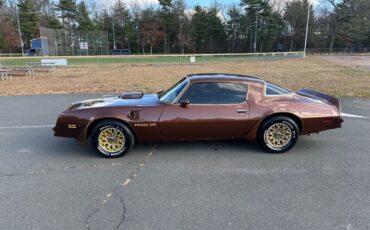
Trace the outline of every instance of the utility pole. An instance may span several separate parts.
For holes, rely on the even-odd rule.
[[[16,13],[18,28],[19,36],[21,44],[22,56],[24,56],[24,46],[22,38],[21,30],[20,26],[20,22],[18,12],[18,7],[16,4]]]
[[[258,20],[259,2],[256,6],[256,17],[255,26],[255,30],[254,45],[254,53],[256,53],[256,48],[257,36]]]
[[[116,46],[115,33],[115,27],[114,18],[114,14],[112,14],[112,25],[113,39],[113,49],[116,50]]]
[[[311,5],[309,1],[308,3],[308,7],[307,18],[306,29],[305,40],[304,47],[304,51],[303,58],[307,57],[306,56],[307,39],[308,37],[308,30],[310,15],[310,7]]]

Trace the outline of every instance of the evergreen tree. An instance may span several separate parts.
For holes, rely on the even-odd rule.
[[[22,33],[23,41],[26,48],[30,47],[30,40],[39,37],[38,31],[38,27],[40,22],[40,17],[39,13],[35,7],[35,6],[31,0],[20,0],[18,4],[20,25]]]
[[[187,26],[188,21],[185,12],[185,8],[186,8],[184,0],[159,0],[161,8],[160,15],[162,22],[165,36],[165,40],[163,45],[164,53],[179,52],[184,52],[185,46],[189,46],[189,41],[188,37],[183,33]]]
[[[239,7],[234,4],[227,10],[228,21],[227,19],[226,27],[227,39],[229,43],[228,44],[229,52],[241,52],[246,48],[244,48],[247,41],[246,42],[248,23],[247,18],[241,11]]]
[[[144,9],[134,0],[128,9],[123,0],[114,1],[114,6],[110,9],[99,7],[98,0],[89,1],[93,8],[88,7],[87,0],[59,0],[56,8],[51,7],[52,0],[17,0],[20,22],[25,49],[29,47],[29,41],[40,36],[38,30],[39,26],[57,29],[88,31],[95,29],[108,32],[111,47],[113,48],[113,32],[112,21],[115,27],[116,48],[130,48],[132,52],[183,53],[251,52],[288,51],[298,51],[303,50],[308,6],[308,0],[292,0],[288,1],[268,0],[240,0],[241,5],[233,5],[228,8],[224,17],[219,10],[223,6],[216,1],[206,7],[195,6],[193,10],[187,10],[184,0],[158,0],[160,7]],[[322,0],[316,8],[320,10],[316,12],[310,7],[310,19],[308,41],[308,48],[346,48],[350,51],[354,50],[365,51],[370,45],[370,0]],[[11,1],[0,0],[0,46],[1,52],[12,52],[19,47],[19,42],[15,8]],[[95,42],[89,40],[89,45]]]
[[[242,15],[239,9],[234,5],[226,11],[229,18],[229,20],[227,22],[226,33],[227,31],[227,37],[230,43],[229,44],[229,50],[230,52],[234,52],[236,49],[236,44],[240,36],[241,25],[241,21]]]
[[[75,28],[76,26],[77,10],[76,1],[74,0],[60,0],[59,3],[58,7],[57,5],[57,10],[61,12],[60,18],[62,19],[62,24],[65,28],[70,30]]]
[[[348,47],[348,51],[351,52],[353,48],[358,49],[367,45],[366,42],[370,35],[370,2],[362,0],[353,0],[343,5],[341,14],[342,15],[342,19],[338,27],[339,27],[337,33],[340,39],[346,43],[344,44]]]
[[[306,27],[307,19],[307,15],[309,4],[308,0],[293,0],[293,1],[286,3],[284,17],[284,19],[287,23],[286,27],[288,28],[287,34],[289,38],[289,46],[288,50],[292,51],[303,50],[305,38]],[[311,6],[310,8],[310,15],[308,41],[308,46],[309,48],[311,43],[312,45],[312,41],[314,37],[313,28],[314,30],[314,12]]]
[[[250,23],[249,27],[249,31],[250,51],[262,52],[267,51],[272,51],[274,45],[277,40],[282,24],[281,15],[273,10],[268,0],[242,0],[242,5],[245,6],[245,11],[247,16]]]
[[[107,9],[104,9],[101,13],[95,16],[94,21],[95,26],[97,30],[106,31],[108,32],[108,38],[110,42],[110,49],[113,49],[113,39],[112,20],[112,16],[108,13]]]
[[[195,12],[192,18],[191,24],[192,32],[192,37],[195,44],[195,51],[198,53],[205,53],[206,51],[206,43],[208,40],[208,33],[207,13],[201,6],[197,5],[194,9]]]
[[[49,15],[41,15],[40,20],[40,26],[41,26],[52,29],[62,29],[63,27],[60,21],[55,16]]]
[[[134,35],[134,31],[132,19],[130,13],[125,4],[123,1],[119,0],[114,5],[112,11],[113,9],[113,14],[115,29],[116,45],[118,45],[118,48],[130,48],[132,42],[135,38]]]
[[[163,26],[163,30],[165,38],[164,37],[163,52],[166,53],[171,53],[171,48],[172,48],[176,38],[176,27],[175,22],[176,18],[172,8],[173,4],[172,0],[159,0],[159,3],[162,9],[161,8],[160,14],[160,18],[162,22]]]
[[[213,52],[221,52],[225,50],[226,38],[226,33],[222,21],[218,15],[218,10],[215,6],[209,9],[205,9],[197,5],[194,9],[195,12],[192,18],[192,36],[195,43],[195,48],[196,52],[206,53]]]
[[[94,26],[92,21],[90,18],[90,14],[87,8],[85,1],[82,0],[78,5],[77,10],[77,17],[78,29],[80,31],[89,31],[94,30]]]
[[[218,15],[219,11],[217,5],[215,5],[209,9],[207,13],[208,31],[208,52],[213,53],[225,52],[226,36],[225,27],[221,19]]]

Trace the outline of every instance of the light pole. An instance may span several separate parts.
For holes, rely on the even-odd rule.
[[[308,30],[310,15],[310,6],[311,6],[310,2],[308,2],[308,6],[307,17],[306,32],[305,36],[304,51],[303,58],[307,57],[306,56],[307,41],[308,35]]]
[[[254,45],[254,53],[256,53],[256,48],[257,34],[258,20],[258,16],[259,4],[257,4],[256,7],[256,17],[255,26],[255,30]]]
[[[21,44],[22,56],[24,56],[24,47],[23,49],[24,44],[23,43],[21,31],[19,18],[18,11],[18,6],[16,6],[16,13],[18,28],[19,36]]]
[[[113,39],[113,49],[116,50],[116,46],[115,33],[115,27],[114,18],[114,14],[112,14],[112,25]]]

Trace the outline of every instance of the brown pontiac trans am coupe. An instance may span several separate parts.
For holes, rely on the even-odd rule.
[[[221,74],[197,74],[187,76],[165,91],[154,94],[145,94],[141,92],[124,93],[120,96],[83,101],[75,103],[60,115],[54,128],[55,136],[76,138],[80,142],[87,142],[89,138],[100,154],[109,157],[121,156],[131,150],[135,142],[153,142],[183,140],[235,139],[257,140],[265,150],[274,153],[281,153],[287,151],[294,146],[300,135],[310,134],[341,127],[340,106],[339,102],[336,98],[308,89],[301,89],[296,93],[260,79],[248,76]]]

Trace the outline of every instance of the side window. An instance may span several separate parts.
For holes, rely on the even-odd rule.
[[[236,104],[244,102],[246,100],[247,90],[247,84],[234,83],[201,82],[197,83],[192,83],[184,94],[181,99],[182,100],[188,99],[191,104]]]
[[[292,92],[292,91],[285,89],[276,85],[270,83],[266,83],[266,95],[270,96],[279,95],[284,95],[291,94]]]

